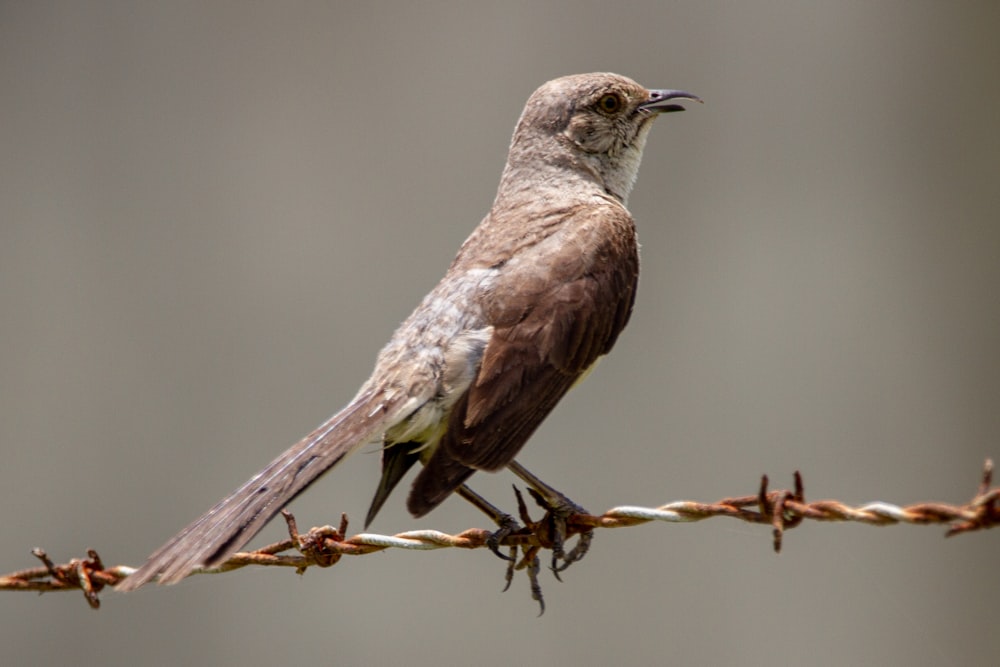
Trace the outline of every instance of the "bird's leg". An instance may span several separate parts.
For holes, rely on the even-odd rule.
[[[469,502],[493,520],[499,526],[498,530],[491,534],[487,540],[487,545],[494,554],[504,560],[510,561],[512,565],[516,560],[517,546],[512,546],[510,555],[506,556],[500,552],[499,548],[503,540],[512,534],[520,530],[521,526],[513,516],[502,511],[463,483],[456,491],[460,496]],[[508,586],[512,574],[508,574]]]

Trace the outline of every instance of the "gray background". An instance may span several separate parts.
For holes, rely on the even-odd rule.
[[[30,547],[43,546],[60,562],[96,547],[109,563],[134,563],[349,399],[392,330],[436,280],[491,201],[514,123],[530,91],[556,75],[597,70],[621,71],[650,87],[686,87],[708,102],[657,122],[632,202],[643,245],[643,274],[636,314],[612,357],[560,406],[524,451],[523,462],[590,509],[752,493],[762,472],[782,486],[801,468],[811,499],[964,502],[974,492],[983,458],[1000,454],[1000,7],[995,3],[850,2],[626,2],[469,4],[9,3],[0,4],[0,507],[0,572],[31,566]],[[297,577],[289,571],[249,570],[125,596],[108,591],[97,614],[77,595],[1,594],[0,651],[4,664],[655,664],[989,664],[1000,652],[996,613],[1000,532],[944,540],[940,528],[810,524],[790,533],[781,556],[772,554],[768,529],[719,519],[688,526],[655,525],[599,534],[590,556],[557,583],[543,573],[549,611],[539,620],[522,577],[501,595],[503,565],[486,552],[383,553]],[[292,505],[303,526],[335,522],[343,510],[360,524],[375,483],[378,456],[363,452]],[[408,518],[396,493],[373,528],[382,533],[424,527],[454,532],[486,522],[459,500],[421,521]],[[474,478],[476,488],[511,507],[510,474]],[[256,544],[282,535],[276,524]]]

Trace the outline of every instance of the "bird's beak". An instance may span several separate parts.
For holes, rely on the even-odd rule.
[[[703,103],[702,99],[695,95],[681,90],[661,89],[651,90],[649,99],[639,105],[639,109],[645,111],[655,113],[663,113],[668,112],[683,111],[685,108],[678,104],[669,103],[670,100],[679,99],[685,99]]]

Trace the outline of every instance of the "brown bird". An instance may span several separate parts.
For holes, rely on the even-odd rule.
[[[627,78],[609,72],[560,77],[541,86],[529,98],[514,133],[493,207],[462,246],[443,279],[424,299],[379,353],[373,373],[350,403],[153,553],[144,565],[117,586],[119,590],[134,590],[156,577],[162,583],[175,583],[200,566],[215,567],[248,542],[277,512],[326,471],[363,445],[382,442],[382,475],[367,519],[371,520],[408,469],[418,460],[424,463],[407,498],[407,507],[416,518],[427,514],[479,470],[496,471],[508,466],[554,504],[566,500],[513,461],[525,442],[561,398],[612,347],[628,320],[634,303],[639,268],[635,224],[625,205],[637,176],[646,137],[657,114],[683,109],[671,100],[700,98],[678,90],[649,90]]]

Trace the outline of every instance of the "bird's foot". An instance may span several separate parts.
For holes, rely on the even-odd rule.
[[[593,537],[593,529],[580,527],[569,520],[576,515],[588,515],[587,511],[560,492],[550,488],[545,488],[546,494],[529,487],[528,491],[536,502],[547,513],[537,522],[531,520],[522,496],[517,491],[518,503],[522,521],[531,528],[538,539],[541,546],[552,550],[552,558],[550,568],[557,580],[561,580],[559,573],[584,557],[589,550]],[[566,541],[575,535],[579,535],[577,542],[568,552],[565,547]]]

